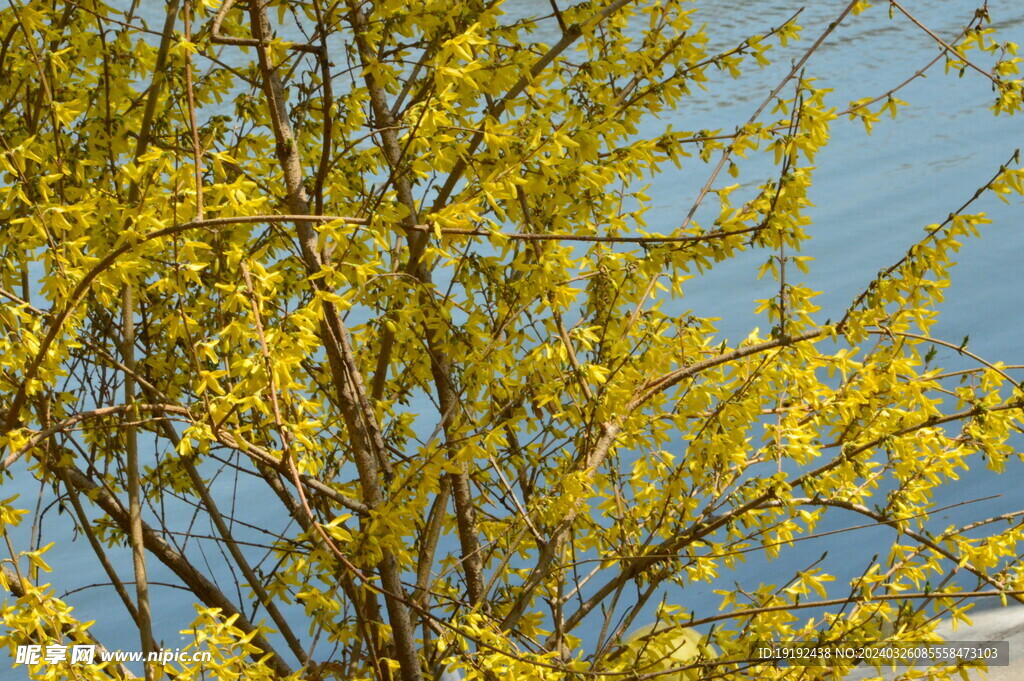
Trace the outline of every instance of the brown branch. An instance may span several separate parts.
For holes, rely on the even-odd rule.
[[[616,236],[575,234],[504,232],[465,228],[442,228],[438,231],[443,235],[454,235],[477,236],[523,241],[546,241],[651,245],[697,243],[757,232],[764,229],[763,225],[726,232],[718,231],[695,235],[669,236]],[[420,232],[433,233],[438,230],[429,225],[415,225],[408,229]]]
[[[472,137],[465,154],[457,160],[453,168],[434,203],[430,213],[436,213],[447,201],[468,166],[467,159],[473,156],[476,150],[483,141],[486,133],[484,129],[488,119],[496,120],[501,117],[509,103],[526,89],[528,85],[548,67],[559,55],[579,40],[585,32],[601,24],[606,19],[634,0],[615,0],[581,23],[574,24],[566,28],[558,42],[554,45],[532,65],[528,73],[523,75],[501,98],[488,107],[479,126],[480,131]]]
[[[417,224],[418,213],[408,172],[403,163],[403,156],[394,127],[395,123],[382,86],[375,80],[369,67],[375,58],[365,38],[367,18],[361,9],[350,2],[350,17],[365,75],[364,79],[369,93],[371,106],[377,123],[383,128],[381,135],[382,149],[389,166],[399,200],[408,212],[402,223],[408,229]],[[481,605],[484,581],[476,516],[466,463],[458,463],[458,470],[449,473],[465,577],[470,603],[474,606]],[[457,390],[447,354],[441,346],[437,331],[427,322],[424,332],[432,373],[441,413],[441,423],[445,436],[444,448],[450,460],[455,457],[450,443],[454,440],[454,421],[458,408]],[[409,257],[404,271],[422,284],[418,289],[421,302],[425,301],[432,284],[430,271],[421,259],[429,239],[429,232],[422,232],[410,240]],[[381,340],[371,395],[375,400],[381,399],[394,346],[395,332],[386,329]]]
[[[628,411],[633,411],[655,395],[662,392],[684,380],[694,376],[708,369],[769,350],[793,345],[797,343],[816,339],[828,334],[829,328],[820,327],[792,336],[785,336],[741,347],[692,364],[649,381],[638,390],[629,404]]]
[[[867,330],[867,334],[894,337],[909,338],[927,342],[949,348],[964,356],[969,357],[985,367],[997,373],[1003,378],[1010,383],[1016,385],[1018,382],[1001,368],[996,366],[979,356],[967,350],[963,344],[958,345],[939,339],[933,337],[906,332],[895,331],[885,327],[883,327],[878,330]]]
[[[175,550],[154,530],[143,522],[142,530],[145,548],[178,576],[189,589],[208,607],[220,609],[224,618],[236,616],[233,625],[249,636],[255,649],[249,654],[253,660],[263,661],[281,677],[289,677],[293,672],[262,634],[222,592],[193,566],[186,557]],[[94,482],[76,467],[66,465],[61,467],[66,471],[68,481],[81,492],[85,493],[127,534],[129,530],[129,514],[122,504],[110,491]]]
[[[239,441],[229,434],[222,432],[215,435],[218,442],[249,456],[261,464],[268,466],[281,473],[287,473],[287,464],[264,449],[252,443]],[[305,474],[299,474],[303,486],[360,515],[365,516],[370,513],[369,507],[363,503],[339,492],[317,479]]]
[[[87,420],[126,413],[130,407],[126,405],[116,405],[77,413],[60,422],[35,433],[18,449],[9,453],[0,464],[0,471],[6,470],[26,453],[56,433],[69,430]],[[234,436],[219,429],[213,436],[218,443],[247,455],[259,465],[268,466],[280,472],[285,472],[286,464],[264,449],[252,443],[237,440]],[[301,474],[300,479],[305,486],[350,510],[361,515],[366,515],[370,512],[366,505],[341,493],[322,482],[305,474]],[[196,423],[190,411],[183,407],[167,404],[148,404],[136,403],[133,408],[140,412],[147,412],[173,414],[185,417],[191,423]]]
[[[125,403],[128,407],[128,421],[124,424],[127,485],[129,504],[129,536],[131,544],[138,616],[137,620],[142,650],[147,657],[156,647],[152,630],[141,514],[141,493],[136,424],[139,413],[133,408],[136,398],[134,345],[135,341],[135,316],[133,282],[127,280],[123,284],[122,303],[123,307],[122,356],[126,370],[123,385]],[[168,3],[152,81],[147,94],[145,107],[134,154],[136,159],[142,156],[148,147],[158,100],[163,88],[167,60],[179,2],[172,0]],[[129,189],[129,204],[136,205],[140,203],[139,183],[133,181]],[[153,681],[154,673],[151,664],[143,664],[146,681]]]
[[[221,540],[235,561],[260,604],[262,604],[284,638],[290,649],[303,666],[308,660],[304,649],[285,618],[277,607],[275,602],[263,587],[260,580],[239,548],[239,544],[234,538],[207,486],[190,455],[181,458],[181,462],[191,482],[207,511]],[[164,434],[178,451],[181,439],[169,422],[163,421]]]
[[[816,40],[793,65],[788,73],[764,99],[748,120],[746,125],[753,124],[772,100],[776,98],[789,81],[801,70],[806,62],[819,48],[825,40],[842,22],[857,4],[859,0],[851,0],[837,18],[828,26]],[[688,227],[697,211],[709,193],[715,181],[732,154],[732,147],[724,147],[720,160],[702,187],[682,223],[676,231],[682,231]],[[642,312],[643,305],[653,292],[658,276],[652,277],[626,325],[627,330],[633,327]]]
[[[979,67],[969,60],[953,46],[949,44],[923,24],[914,16],[910,13],[896,0],[889,0],[891,6],[897,9],[913,23],[942,47],[945,52],[961,60],[966,64],[979,73],[995,83],[997,80],[992,74]]]
[[[315,177],[313,193],[316,214],[322,214],[324,208],[323,189],[326,177],[331,167],[330,160],[333,137],[333,122],[334,118],[331,112],[331,107],[335,105],[332,84],[333,80],[330,70],[330,61],[327,43],[327,32],[325,20],[319,0],[314,0],[313,5],[320,34],[320,44],[317,59],[321,72],[321,105],[323,121],[322,126],[322,148],[319,163]]]
[[[1016,162],[1020,155],[1020,149],[1016,148],[1010,157],[986,183],[978,188],[956,211],[950,213],[942,222],[928,230],[925,236],[908,249],[906,253],[895,263],[878,274],[871,282],[866,289],[859,294],[847,309],[844,316],[836,326],[838,332],[842,332],[846,327],[850,317],[855,311],[866,299],[879,282],[890,276],[904,264],[913,258],[919,244],[926,243],[947,227],[958,216],[980,198],[1005,171],[1010,164]]]
[[[112,407],[105,407],[76,413],[58,424],[50,426],[34,434],[19,449],[11,451],[0,465],[0,471],[6,470],[32,448],[37,446],[42,442],[56,433],[70,429],[84,420],[125,413],[131,408],[126,404]],[[164,405],[151,405],[135,404],[134,409],[138,411],[163,410],[168,408]]]
[[[234,4],[234,0],[225,0],[213,21],[211,27],[211,43],[218,44],[251,47],[257,47],[261,51],[269,44],[269,40],[263,40],[251,38],[241,38],[224,35],[220,33],[222,23],[228,12]],[[287,49],[316,54],[321,54],[321,48],[310,44],[286,41],[284,45]],[[261,0],[251,0],[256,3]]]
[[[1005,591],[1005,585],[994,579],[984,572],[951,551],[943,547],[934,540],[907,527],[900,527],[897,519],[891,519],[860,504],[840,500],[804,498],[791,500],[796,504],[816,506],[836,507],[863,515],[881,524],[887,525],[908,536],[957,565],[962,567],[983,581],[1001,591]],[[1024,598],[1017,594],[1012,594],[1017,601],[1024,604]],[[1010,514],[1001,518],[1005,520],[1017,514]]]
[[[417,559],[417,570],[416,589],[414,593],[414,599],[419,599],[420,604],[425,606],[431,573],[445,515],[445,510],[451,494],[450,478],[446,476],[440,480],[440,489],[429,510],[425,527],[421,534],[421,539]]]
[[[202,151],[199,140],[193,81],[191,52],[185,50],[185,70],[186,98],[194,160],[194,168],[196,200],[195,220],[204,220],[204,207],[202,173]],[[184,10],[184,38],[185,42],[191,42],[191,14],[192,0],[186,0]]]
[[[584,484],[589,484],[608,455],[626,417],[656,394],[664,391],[683,380],[708,369],[747,356],[823,336],[827,333],[827,329],[819,328],[791,337],[783,337],[739,348],[696,363],[648,382],[639,389],[622,414],[601,425],[602,433],[591,450],[586,453],[579,467],[585,474]],[[511,628],[521,617],[528,601],[549,571],[560,547],[568,538],[571,527],[583,506],[584,500],[576,501],[552,532],[550,540],[543,545],[536,565],[532,570],[510,611],[502,623],[503,628]],[[566,630],[571,630],[577,623],[582,607],[566,622]],[[601,589],[602,600],[614,587],[609,590]],[[593,600],[592,609],[599,601]]]
[[[653,552],[630,561],[621,572],[596,591],[568,620],[569,629],[575,626],[609,594],[622,583],[647,570],[656,564],[676,555],[683,547],[706,536],[731,523],[748,512],[773,501],[776,493],[772,489],[719,516],[702,526],[695,526],[680,536],[664,541]],[[929,417],[916,424],[882,436],[844,452],[829,462],[792,480],[785,483],[790,489],[801,486],[806,482],[816,478],[868,451],[886,439],[904,436],[926,427],[930,427],[975,416],[983,412],[981,408],[973,408],[942,417]],[[1018,401],[987,409],[988,412],[1023,408],[1024,402]],[[842,443],[836,442],[824,447],[835,447]]]
[[[378,465],[386,456],[382,435],[373,410],[366,397],[361,376],[350,345],[347,330],[330,302],[325,302],[321,328],[321,335],[346,424],[353,444],[352,451],[366,503],[371,510],[383,503],[383,494],[378,477]],[[270,28],[265,6],[260,2],[250,2],[250,19],[253,36],[257,42],[261,83],[267,103],[276,142],[276,152],[288,191],[288,202],[293,214],[304,215],[309,213],[308,199],[303,183],[303,174],[297,146],[284,103],[284,88],[275,70],[271,67],[265,45],[269,42]],[[378,568],[403,681],[421,681],[419,661],[398,562],[390,550],[384,548]],[[321,270],[320,258],[316,248],[316,236],[309,221],[299,219],[296,223],[304,264],[311,275]],[[344,562],[344,557],[335,551],[335,556]]]
[[[123,387],[128,419],[124,424],[127,486],[129,505],[129,533],[132,555],[138,616],[137,622],[142,651],[146,657],[155,650],[155,642],[153,637],[141,513],[141,491],[137,437],[138,412],[134,409],[136,388],[132,375],[135,371],[134,346],[135,341],[134,324],[134,304],[132,282],[127,282],[123,290],[123,360],[130,373],[125,374]],[[152,665],[144,664],[144,670],[147,681],[153,681]]]
[[[738,610],[694,620],[687,622],[687,626],[694,627],[721,621],[765,613],[811,608],[818,608],[853,603],[950,598],[967,598],[1017,596],[1024,595],[1024,590],[997,589],[988,591],[910,592],[891,594],[882,594],[863,597],[856,596],[786,604]]]
[[[66,471],[58,467],[57,472],[64,484],[78,520],[79,525],[82,531],[119,597],[136,625],[140,626],[140,619],[138,611],[128,592],[113,566],[95,533],[82,505],[78,492],[67,478]]]

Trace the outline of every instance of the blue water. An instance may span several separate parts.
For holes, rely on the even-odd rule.
[[[977,74],[943,75],[941,64],[896,95],[910,104],[894,122],[883,118],[868,138],[860,122],[843,119],[833,124],[831,144],[818,155],[811,195],[813,224],[804,254],[814,256],[811,273],[802,279],[820,292],[821,319],[836,318],[877,271],[897,260],[928,224],[940,221],[969,197],[1024,140],[1024,119],[990,115],[991,86]],[[965,242],[934,334],[956,343],[970,333],[972,351],[990,359],[1024,364],[1019,313],[1024,297],[1016,268],[1024,248],[1021,200],[1004,205],[988,196],[971,211],[987,210],[994,223],[984,227],[984,239]],[[809,62],[807,72],[835,90],[830,101],[841,110],[850,100],[875,95],[896,85],[936,56],[936,45],[904,19],[889,20],[882,5],[843,25]],[[774,65],[732,84],[726,78],[645,129],[650,134],[668,123],[678,130],[719,129],[728,132],[748,118],[763,96],[846,3],[819,2],[810,4],[801,17],[805,39],[769,53]],[[47,578],[85,620],[96,619],[95,634],[111,648],[137,649],[137,638],[113,592],[102,573],[84,539],[71,536],[68,520],[51,509],[45,520],[46,537],[58,545],[46,555],[55,569]],[[736,341],[767,321],[753,314],[755,299],[773,296],[773,283],[755,279],[765,253],[744,255],[686,283],[685,309],[719,318],[720,336]],[[839,577],[838,584],[862,571],[876,552],[885,555],[894,537],[889,530],[874,528],[803,542],[772,563],[752,553],[747,568],[724,576],[723,584],[781,583],[828,551],[826,569]],[[1021,465],[1012,461],[1003,477],[976,471],[939,491],[938,506],[994,495],[998,498],[953,509],[936,520],[940,526],[1020,509]],[[748,33],[777,25],[795,10],[794,2],[720,0],[706,3],[699,16],[713,29],[715,45],[727,46]],[[648,230],[666,232],[679,225],[709,170],[692,164],[683,172],[672,169],[655,179],[649,191],[653,207],[647,215]],[[187,642],[178,633],[195,616],[188,593],[158,584],[152,588],[158,635],[171,649]],[[940,35],[949,39],[973,13],[974,3],[957,0],[908,0],[907,7]],[[241,480],[237,513],[255,526],[283,532],[277,500],[260,497]],[[1024,2],[992,0],[988,6],[1004,38],[1024,44]],[[716,613],[719,598],[709,592],[717,584],[670,595],[700,616]],[[5,497],[17,492],[33,502],[40,490],[22,468],[2,489]],[[763,182],[771,167],[753,161],[735,181],[723,176],[718,183],[741,182],[741,191]],[[233,580],[217,554],[191,553],[193,559],[227,585]],[[515,14],[548,11],[547,1],[514,2]],[[953,351],[940,351],[936,361],[949,369],[965,366]],[[235,479],[229,470],[212,485],[226,499]],[[153,582],[176,583],[152,558],[149,562]],[[825,529],[861,524],[862,519],[836,517]],[[152,3],[150,25],[159,25],[159,3]],[[118,566],[129,569],[127,553],[120,553]],[[209,527],[197,525],[194,532],[214,534]],[[259,538],[256,530],[241,533],[243,537]],[[0,671],[5,678],[21,678],[17,673]],[[596,632],[583,631],[584,639],[596,638]],[[44,490],[43,505],[53,499]]]

